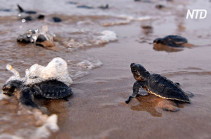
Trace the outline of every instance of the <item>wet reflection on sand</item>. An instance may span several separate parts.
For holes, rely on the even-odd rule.
[[[182,103],[178,102],[176,102],[169,100],[163,99],[151,94],[145,96],[141,96],[137,97],[138,103],[140,103],[132,106],[131,105],[131,109],[137,111],[144,111],[148,112],[151,116],[156,117],[162,117],[162,114],[163,110],[166,111],[176,112],[180,110],[179,108],[183,108],[184,107]]]

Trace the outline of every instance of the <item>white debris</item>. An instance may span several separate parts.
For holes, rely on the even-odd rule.
[[[6,67],[7,70],[11,71],[14,75],[15,76],[20,78],[20,76],[19,72],[14,69],[11,65],[7,64]]]
[[[43,65],[36,64],[32,65],[29,69],[26,69],[25,73],[25,77],[23,78],[20,77],[19,72],[14,69],[11,65],[7,65],[7,67],[6,68],[14,74],[6,81],[6,83],[12,80],[20,80],[24,82],[24,84],[32,84],[41,82],[47,80],[51,79],[55,79],[65,83],[66,85],[70,86],[73,82],[70,76],[68,71],[67,62],[61,58],[60,57],[56,57],[50,61],[46,67],[42,66]]]
[[[20,76],[19,72],[13,68],[10,64],[7,64],[6,67],[7,70],[13,73],[13,75],[5,82],[8,82],[12,80],[23,80]]]
[[[39,82],[49,79],[56,79],[62,82],[63,82],[68,85],[68,86],[72,84],[73,82],[70,76],[69,75],[68,69],[66,61],[59,57],[58,57],[51,60],[46,67],[42,66],[38,64],[35,64],[30,67],[29,70],[27,68],[26,73],[26,84],[38,83]]]
[[[98,41],[99,39],[100,43],[107,43],[113,41],[117,41],[117,36],[115,32],[107,30],[101,32],[101,36],[98,36]]]
[[[38,64],[36,64],[32,65],[29,69],[26,69],[25,73],[26,75],[25,76],[30,79],[31,79],[35,78],[40,75],[42,71],[45,67]]]

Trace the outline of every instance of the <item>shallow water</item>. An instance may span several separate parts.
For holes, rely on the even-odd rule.
[[[54,57],[61,57],[67,61],[68,65],[69,71],[74,81],[72,88],[74,95],[68,102],[59,100],[55,101],[36,100],[39,104],[48,109],[44,112],[49,115],[54,114],[58,114],[58,121],[59,131],[52,133],[49,138],[97,139],[100,138],[132,138],[136,139],[141,138],[192,138],[196,139],[201,138],[211,138],[211,123],[210,100],[211,68],[210,61],[211,43],[210,39],[211,33],[210,15],[211,5],[210,1],[176,1],[170,2],[153,0],[148,2],[135,2],[131,0],[126,0],[106,1],[111,8],[105,10],[99,9],[96,7],[107,4],[103,1],[77,1],[77,4],[69,4],[67,0],[63,0],[58,2],[34,0],[29,1],[25,0],[19,0],[15,2],[2,0],[4,7],[0,6],[0,9],[5,8],[11,9],[10,12],[0,12],[0,54],[1,58],[0,69],[1,73],[0,80],[0,87],[11,75],[5,68],[7,63],[12,64],[23,76],[25,69],[36,63],[41,65],[45,65]],[[124,101],[132,92],[132,86],[134,82],[129,66],[133,62],[139,63],[145,66],[150,72],[159,73],[174,81],[181,84],[182,89],[193,92],[195,96],[191,100],[192,104],[179,104],[180,111],[176,112],[170,112],[164,111],[156,105],[161,99],[153,96],[147,96],[132,100],[130,104],[126,105]],[[1,109],[0,114],[0,135],[8,134],[24,138],[34,138],[30,135],[40,126],[35,124],[36,121],[30,113],[21,113],[18,111],[23,111],[18,104],[15,98],[0,102]],[[52,49],[48,49],[36,46],[32,44],[24,46],[16,43],[17,36],[29,29],[34,29],[39,28],[43,25],[48,25],[50,32],[56,35],[55,41],[56,47]],[[152,42],[155,38],[162,37],[171,34],[176,34],[186,37],[190,43],[194,45],[192,48],[185,48],[180,51],[154,51]],[[46,15],[45,20],[23,23],[17,19],[16,3],[18,3],[28,10],[35,10]],[[205,20],[185,20],[187,8],[199,8],[207,8],[208,16]],[[118,40],[106,43],[99,43],[99,37],[104,30],[114,31],[117,35]],[[50,18],[54,16],[59,16],[64,21],[60,23],[53,23]],[[85,5],[94,7],[94,9],[87,9],[77,8],[77,5]],[[159,10],[154,7],[159,3],[166,5],[166,8]],[[151,30],[142,29],[142,26],[152,26]]]

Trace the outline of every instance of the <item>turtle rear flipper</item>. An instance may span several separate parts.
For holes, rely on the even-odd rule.
[[[175,103],[168,100],[164,100],[160,102],[159,102],[157,106],[158,107],[164,110],[165,111],[176,112],[180,110],[179,108],[175,106]]]
[[[164,91],[163,96],[167,96],[165,97],[172,100],[182,101],[183,102],[190,103],[189,97],[185,94],[186,93],[179,89],[178,90],[167,87],[164,89]]]
[[[26,106],[28,106],[34,108],[39,108],[38,105],[33,102],[33,94],[32,90],[28,87],[26,87],[21,90],[21,95],[19,101],[20,103]]]

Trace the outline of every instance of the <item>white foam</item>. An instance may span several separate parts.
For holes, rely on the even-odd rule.
[[[144,17],[139,17],[134,20],[142,21],[145,20],[149,20],[153,18],[150,16],[142,16]]]
[[[1,134],[0,137],[0,139],[24,139],[21,137],[8,134]]]
[[[57,122],[58,118],[56,114],[54,114],[50,116],[46,119],[45,123],[40,127],[35,130],[34,134],[32,134],[31,139],[35,139],[46,138],[50,136],[51,132],[55,132],[59,130],[59,128],[57,124]]]
[[[98,36],[99,43],[107,43],[113,41],[117,41],[117,36],[115,32],[107,30],[103,31],[102,31],[100,36]]]
[[[0,92],[0,100],[4,99],[8,99],[9,97]]]
[[[121,19],[126,19],[128,21],[138,21],[149,20],[153,18],[150,16],[146,16],[136,17],[128,15],[118,15],[115,17],[123,18]]]
[[[102,65],[102,62],[98,60],[95,62],[91,62],[88,60],[84,60],[80,62],[76,65],[84,69],[90,69],[88,70],[99,67]]]

